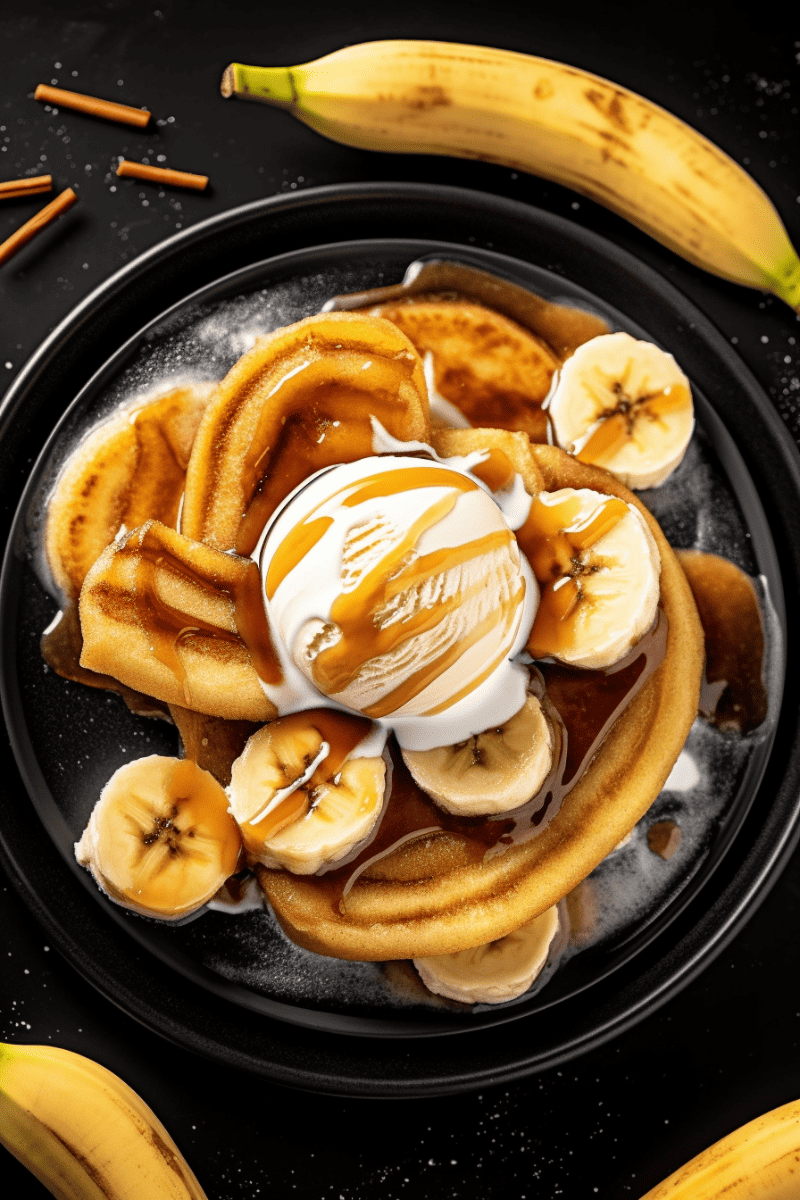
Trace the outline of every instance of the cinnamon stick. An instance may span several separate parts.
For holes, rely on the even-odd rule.
[[[66,211],[77,201],[78,197],[71,188],[67,188],[55,199],[21,227],[0,245],[0,266],[14,255],[19,249]]]
[[[116,172],[117,176],[133,178],[161,183],[170,186],[175,186],[189,188],[196,190],[204,190],[208,183],[208,176],[194,174],[171,169],[155,167],[145,164],[124,160],[119,163]]]
[[[52,178],[49,174],[36,177],[27,177],[0,183],[0,199],[13,199],[47,192],[52,190]]]
[[[143,128],[149,123],[151,116],[149,111],[42,84],[35,89],[34,99],[82,112],[105,119],[119,122]]]
[[[10,190],[0,194],[0,200],[23,199],[52,191],[51,187],[44,186],[39,188]]]

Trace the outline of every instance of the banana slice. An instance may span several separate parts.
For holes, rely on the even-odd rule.
[[[554,905],[517,930],[502,938],[477,947],[449,954],[413,959],[414,964],[424,984],[434,993],[465,1003],[503,1003],[517,998],[529,989],[546,964],[551,946],[560,928],[558,906]]]
[[[553,736],[539,700],[529,693],[522,708],[505,724],[479,733],[460,743],[424,751],[402,751],[403,757],[416,783],[442,807],[455,815],[471,817],[505,812],[517,808],[537,794],[551,769],[553,758]]]
[[[380,756],[351,758],[347,756],[369,730],[371,722],[328,710],[314,710],[279,719],[262,727],[249,740],[241,756],[233,763],[229,793],[232,813],[240,827],[248,861],[273,868],[282,867],[297,874],[312,874],[325,864],[339,861],[369,835],[381,811],[385,786],[385,763]],[[351,732],[342,737],[342,726]]]
[[[682,460],[694,428],[693,404],[690,384],[673,357],[656,346],[622,332],[595,337],[578,348],[562,367],[547,406],[555,443],[584,462],[602,466],[631,488],[643,489],[660,486]]]
[[[526,649],[535,658],[555,658],[570,665],[590,669],[604,669],[621,660],[654,623],[660,592],[660,558],[658,548],[642,516],[634,507],[618,497],[587,489],[564,488],[552,493],[543,492],[534,500],[526,523],[517,533],[518,541],[542,587],[541,600]]]
[[[89,869],[102,890],[114,901],[140,914],[165,920],[177,920],[202,907],[237,869],[242,841],[235,822],[229,813],[227,797],[221,785],[191,760],[152,755],[121,766],[105,786],[75,852],[79,863]]]

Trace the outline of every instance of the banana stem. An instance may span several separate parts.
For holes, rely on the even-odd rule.
[[[777,277],[772,286],[766,285],[774,294],[800,315],[800,259],[791,244],[785,261],[776,273]]]
[[[297,99],[290,67],[266,67],[250,66],[238,63],[231,63],[225,68],[221,83],[221,95],[226,98],[236,97],[257,100],[281,107],[291,108]]]

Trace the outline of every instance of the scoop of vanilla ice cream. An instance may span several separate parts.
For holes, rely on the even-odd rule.
[[[495,675],[524,644],[538,601],[538,588],[503,514],[489,493],[471,476],[444,463],[417,457],[383,455],[336,467],[316,477],[280,512],[265,540],[262,563],[270,622],[292,664],[317,691],[338,704],[391,725],[474,709],[476,696],[497,692]],[[484,712],[479,730],[499,719],[493,712]]]

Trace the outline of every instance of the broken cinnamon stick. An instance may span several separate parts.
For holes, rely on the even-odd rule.
[[[82,112],[108,120],[116,121],[143,128],[147,125],[151,117],[149,111],[42,84],[35,89],[34,99]]]
[[[13,199],[47,192],[52,190],[52,178],[49,174],[36,177],[27,177],[0,183],[0,199]]]
[[[170,186],[175,186],[189,188],[196,190],[204,190],[208,183],[208,176],[189,173],[166,168],[160,168],[123,159],[119,164],[116,172],[117,176],[134,178],[161,183]]]
[[[40,188],[10,190],[0,193],[0,200],[23,199],[52,191],[51,187],[45,186]]]
[[[77,201],[78,197],[71,188],[67,188],[55,199],[21,227],[0,245],[0,266],[14,255],[19,249],[66,211]]]

